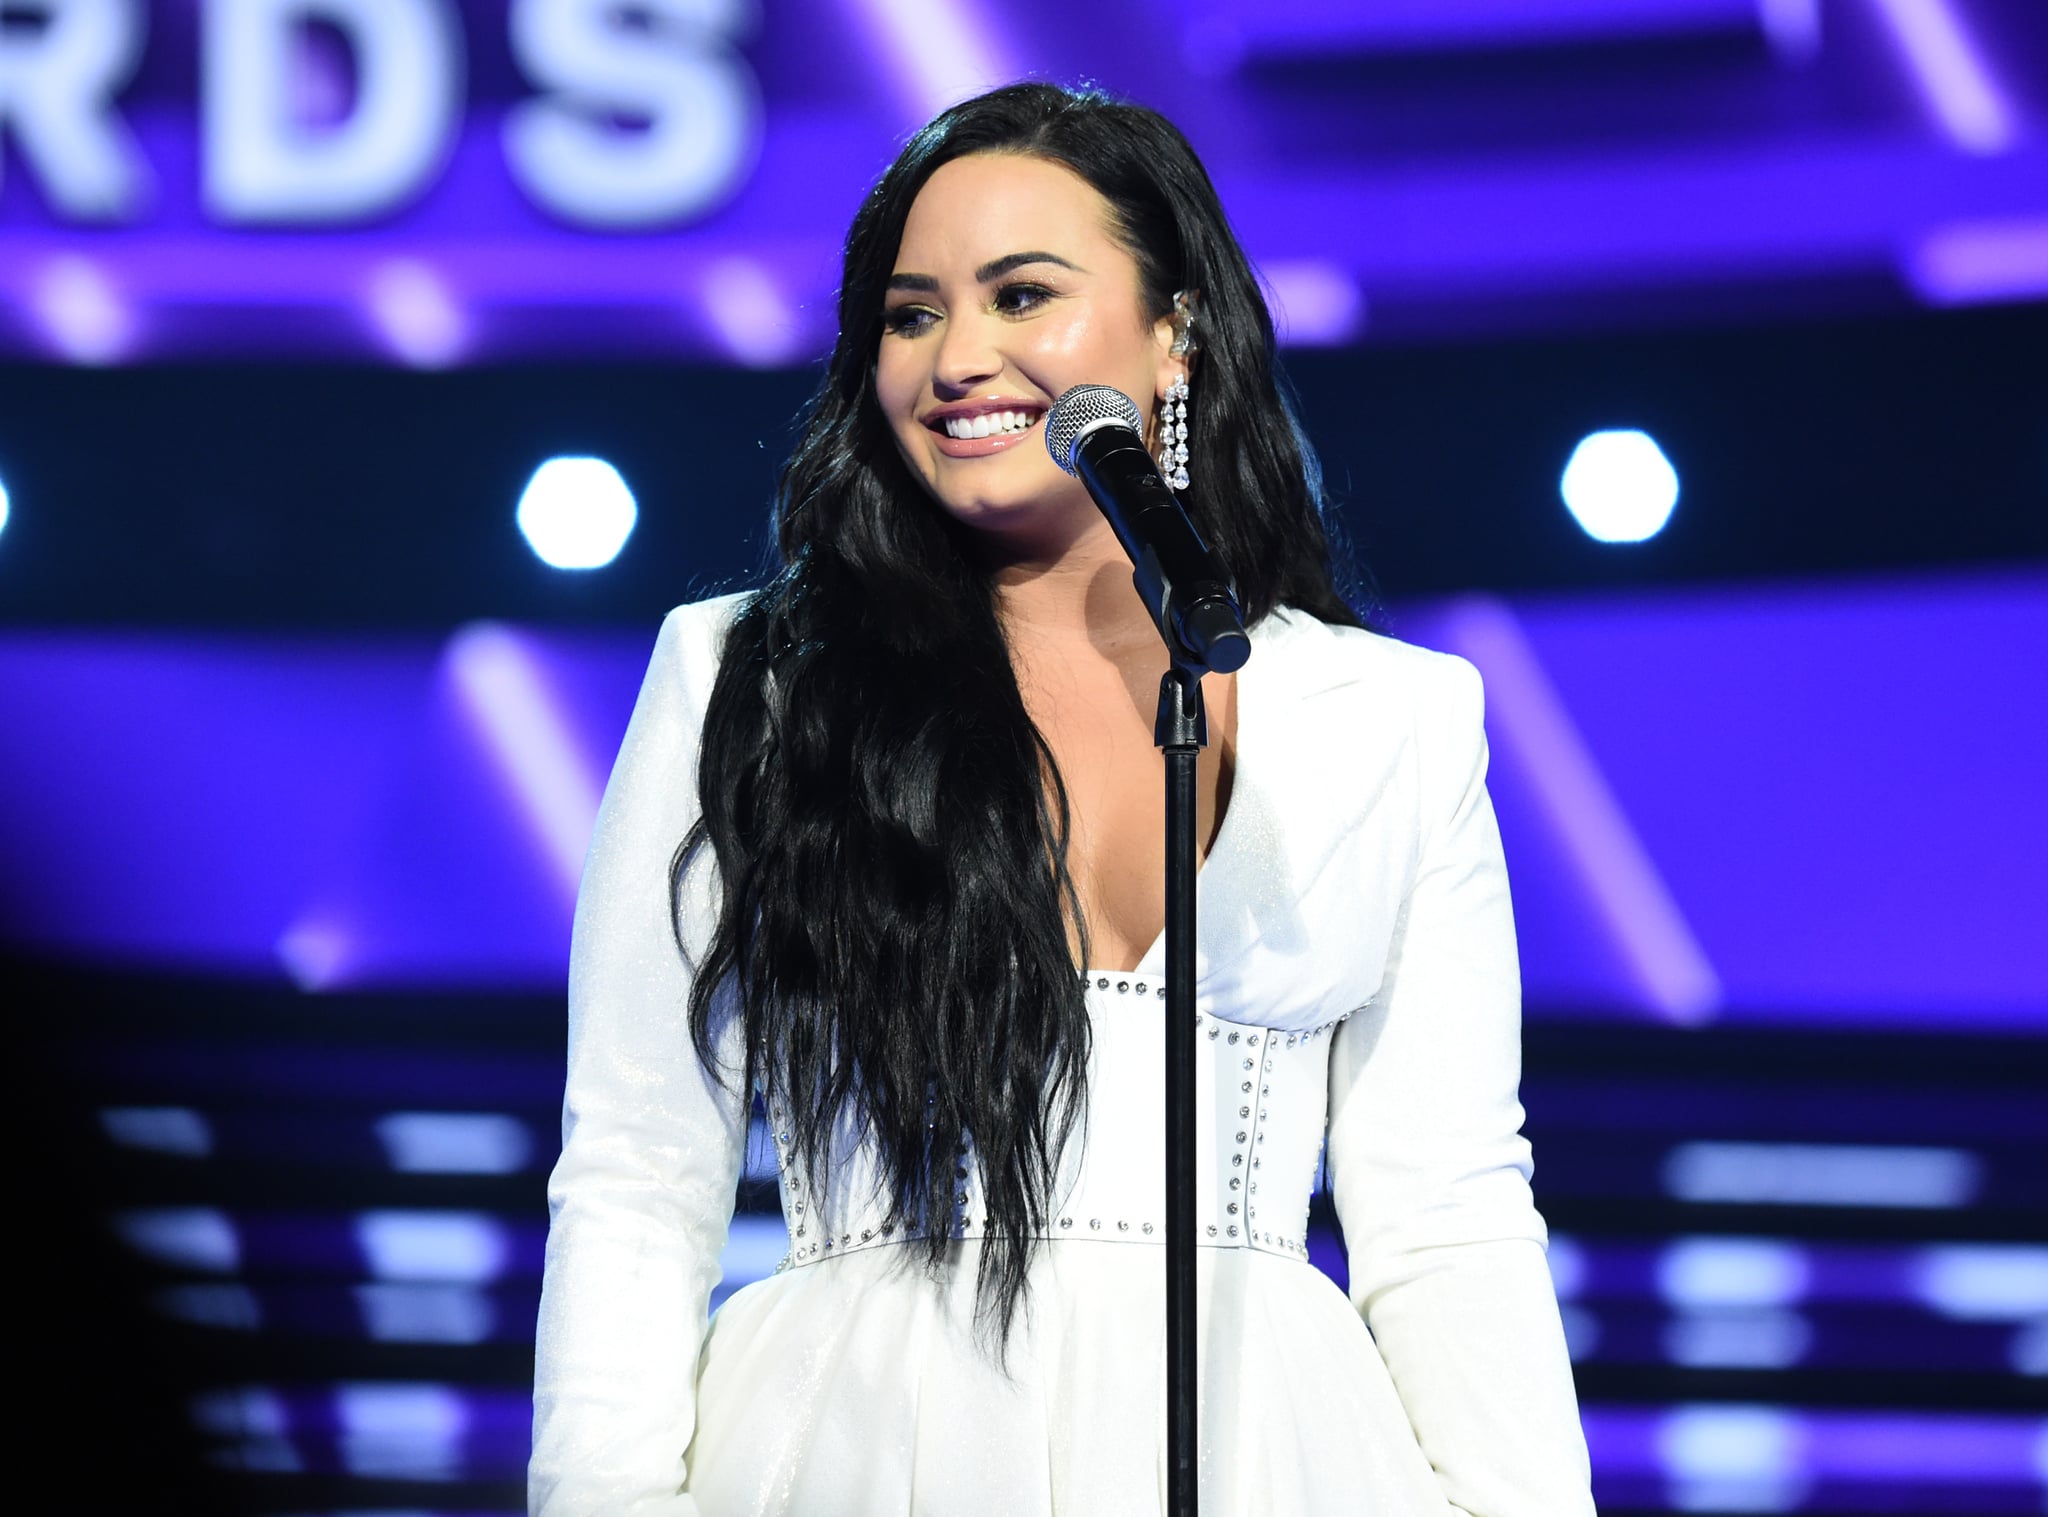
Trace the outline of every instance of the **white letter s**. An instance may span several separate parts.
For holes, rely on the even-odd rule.
[[[745,0],[642,0],[632,8],[646,24],[628,28],[614,0],[512,0],[510,39],[517,62],[533,82],[553,92],[515,105],[504,126],[510,169],[528,194],[563,220],[594,228],[629,229],[673,223],[704,211],[734,188],[752,162],[759,134],[760,101],[753,73],[729,45],[732,34],[749,18]],[[626,132],[606,123],[607,114],[643,118],[645,129]]]

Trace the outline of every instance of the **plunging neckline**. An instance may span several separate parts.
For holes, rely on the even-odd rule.
[[[1214,864],[1235,831],[1233,820],[1241,810],[1242,788],[1245,777],[1245,757],[1247,724],[1245,703],[1247,663],[1236,672],[1233,696],[1235,704],[1236,730],[1232,751],[1231,790],[1229,799],[1208,850],[1197,862],[1196,891],[1198,922],[1205,894],[1204,884]],[[1091,982],[1104,976],[1126,979],[1138,974],[1157,955],[1163,958],[1165,942],[1165,926],[1162,920],[1162,927],[1140,956],[1138,964],[1126,970],[1093,966],[1076,969],[1083,979]],[[1162,877],[1162,919],[1164,889]]]

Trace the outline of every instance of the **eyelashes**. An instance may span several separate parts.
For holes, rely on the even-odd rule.
[[[993,302],[997,310],[1007,314],[1023,314],[1038,307],[1053,297],[1053,292],[1045,286],[1022,282],[1002,286],[997,291]]]
[[[1000,314],[1011,316],[1028,316],[1053,297],[1054,292],[1045,286],[1026,282],[1016,282],[1000,286],[993,294],[990,306]],[[940,319],[940,313],[929,307],[905,303],[885,309],[883,321],[885,331],[891,335],[913,337],[923,334]]]

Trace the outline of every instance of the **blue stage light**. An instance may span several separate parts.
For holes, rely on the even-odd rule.
[[[721,1280],[712,1297],[714,1307],[733,1292],[774,1273],[788,1253],[790,1238],[783,1219],[776,1215],[758,1215],[741,1213],[733,1217],[721,1258]]]
[[[1586,1292],[1589,1278],[1589,1263],[1586,1251],[1575,1239],[1554,1231],[1550,1236],[1546,1254],[1555,1293],[1561,1301],[1573,1300]]]
[[[1921,1251],[1910,1272],[1912,1295],[1942,1315],[1955,1320],[2048,1324],[2048,1247],[2004,1244],[1933,1245]]]
[[[1803,1360],[1813,1345],[1814,1327],[1800,1314],[1780,1309],[1736,1309],[1682,1312],[1663,1325],[1660,1337],[1665,1358],[1671,1363],[1689,1368],[1775,1370],[1790,1368]]]
[[[609,564],[622,549],[637,523],[637,506],[631,491],[614,466],[599,457],[559,456],[548,459],[536,469],[521,496],[516,513],[517,526],[537,556],[557,569],[596,569]]]
[[[524,1122],[509,1115],[486,1113],[399,1112],[379,1118],[375,1126],[392,1168],[401,1172],[434,1173],[509,1174],[525,1169],[535,1150],[534,1138]]]
[[[121,1107],[102,1109],[99,1114],[102,1128],[112,1141],[122,1146],[187,1157],[204,1157],[213,1153],[214,1141],[211,1126],[203,1114],[195,1110],[177,1107]]]
[[[253,1385],[209,1391],[195,1398],[190,1404],[191,1421],[203,1432],[224,1437],[247,1437],[281,1438],[291,1429],[291,1412],[282,1393],[268,1387]]]
[[[1780,1307],[1798,1303],[1807,1292],[1811,1273],[1808,1255],[1799,1245],[1774,1239],[1719,1237],[1682,1237],[1673,1239],[1658,1258],[1656,1274],[1660,1293],[1671,1305],[1691,1309]]]
[[[2032,1377],[2048,1377],[2048,1317],[2020,1327],[2012,1337],[2008,1351],[2008,1359],[2015,1372]]]
[[[1664,1191],[1677,1200],[1696,1203],[1958,1209],[1972,1204],[1982,1187],[1983,1167],[1975,1153],[1938,1147],[1728,1142],[1683,1143],[1667,1153],[1662,1172]]]
[[[187,1283],[164,1288],[152,1294],[152,1305],[158,1313],[176,1320],[200,1326],[240,1332],[257,1332],[262,1326],[262,1306],[255,1294],[244,1285]]]
[[[4,480],[0,480],[0,534],[4,534],[10,514],[9,496]]]
[[[1640,430],[1606,430],[1587,435],[1575,448],[1560,479],[1560,492],[1566,506],[1585,532],[1598,541],[1609,543],[1641,542],[1657,534],[1668,522],[1679,496],[1678,474],[1653,438]]]
[[[361,1382],[338,1385],[333,1390],[333,1419],[337,1430],[336,1452],[344,1469],[352,1475],[384,1479],[442,1481],[458,1478],[464,1471],[464,1443],[473,1423],[472,1411],[459,1387],[419,1383]]]
[[[355,1285],[353,1292],[366,1334],[374,1341],[389,1342],[467,1344],[485,1342],[497,1327],[497,1308],[487,1293],[463,1285],[378,1283]]]
[[[115,1232],[132,1250],[159,1264],[186,1271],[231,1274],[240,1268],[241,1246],[238,1228],[224,1212],[207,1207],[159,1207],[131,1210],[117,1214],[113,1220]]]
[[[1655,1436],[1654,1448],[1668,1478],[1679,1486],[1679,1510],[1705,1508],[1766,1512],[1793,1510],[1808,1481],[1806,1442],[1798,1414],[1786,1408],[1758,1405],[1679,1405],[1662,1414]]]
[[[497,1219],[480,1213],[419,1210],[387,1210],[360,1214],[355,1223],[356,1242],[369,1272],[377,1280],[416,1283],[481,1283],[496,1280],[505,1272],[512,1248],[506,1229]]]

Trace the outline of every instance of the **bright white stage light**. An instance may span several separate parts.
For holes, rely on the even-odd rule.
[[[337,1386],[334,1395],[335,1420],[339,1425],[338,1451],[348,1472],[358,1476],[420,1480],[450,1480],[463,1470],[463,1441],[470,1429],[470,1417],[459,1390],[446,1385],[362,1382]]]
[[[1913,1292],[1921,1301],[1943,1315],[1957,1320],[2022,1323],[2036,1321],[2048,1329],[2048,1247],[1989,1244],[1981,1245],[1935,1245],[1921,1250],[1913,1268]]]
[[[1652,437],[1640,430],[1597,431],[1582,439],[1573,452],[1560,480],[1560,493],[1568,509],[1588,535],[1604,543],[1641,542],[1657,534],[1667,524],[1680,494],[1676,471]]]
[[[401,1112],[381,1117],[374,1126],[393,1169],[401,1172],[434,1173],[504,1174],[518,1172],[530,1159],[535,1144],[526,1124],[509,1115],[480,1113]]]
[[[1810,1272],[1808,1256],[1798,1245],[1770,1239],[1718,1237],[1675,1238],[1663,1251],[1656,1266],[1660,1293],[1669,1304],[1691,1309],[1713,1309],[1781,1307],[1798,1302],[1807,1290]]]
[[[0,480],[0,534],[4,534],[10,512],[10,506],[8,493],[4,480]]]
[[[356,1219],[356,1240],[371,1274],[381,1282],[474,1284],[496,1280],[505,1272],[512,1246],[503,1226],[494,1219],[477,1213],[393,1210],[363,1213]]]
[[[1680,1510],[1729,1510],[1749,1512],[1795,1511],[1809,1484],[1804,1431],[1797,1416],[1781,1408],[1755,1405],[1684,1405],[1671,1408],[1660,1420],[1656,1433],[1657,1455],[1670,1482],[1671,1505]]]
[[[547,459],[534,473],[521,496],[516,512],[517,525],[538,557],[557,569],[595,569],[609,564],[622,549],[637,523],[637,507],[630,489],[614,467],[602,458],[567,456]]]

